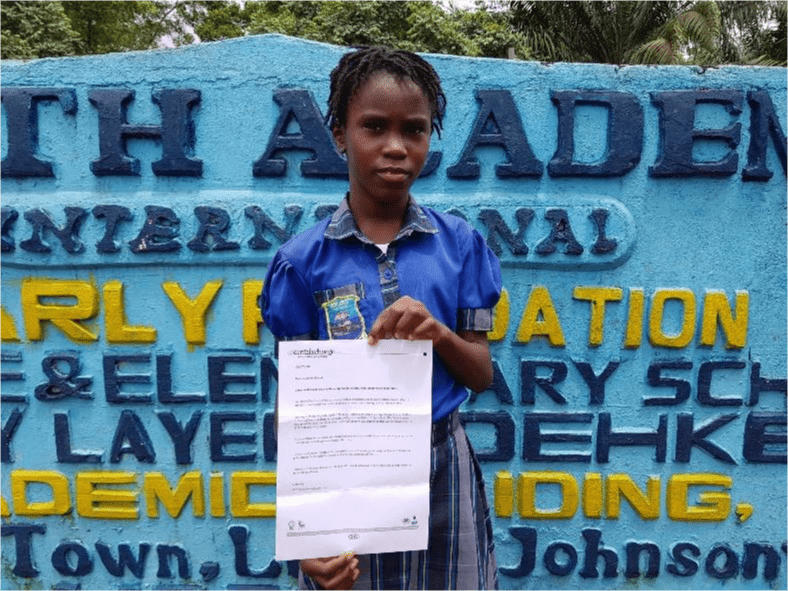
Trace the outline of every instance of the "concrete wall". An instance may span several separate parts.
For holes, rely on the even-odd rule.
[[[492,389],[468,400],[461,410],[488,480],[502,588],[786,588],[786,78],[785,69],[644,67],[530,63],[429,55],[443,81],[449,104],[442,138],[433,138],[433,160],[413,191],[419,202],[463,216],[482,232],[501,259],[505,289],[490,337],[497,375]],[[329,73],[344,49],[277,36],[262,36],[173,50],[2,64],[2,586],[9,588],[275,588],[293,586],[294,565],[274,561],[276,443],[271,429],[276,377],[271,335],[262,327],[256,301],[267,263],[281,242],[329,213],[346,190],[345,168],[322,124]]]

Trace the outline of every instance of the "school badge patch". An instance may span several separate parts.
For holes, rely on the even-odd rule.
[[[335,297],[321,305],[325,314],[328,335],[330,339],[359,339],[366,338],[365,322],[358,305],[360,300],[358,295],[343,295]]]

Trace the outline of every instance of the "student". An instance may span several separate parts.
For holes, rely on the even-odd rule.
[[[500,264],[481,236],[462,219],[418,205],[409,192],[427,158],[432,130],[440,131],[445,102],[438,75],[426,61],[413,53],[373,47],[345,54],[331,74],[328,121],[339,151],[348,158],[349,191],[334,214],[280,247],[269,267],[262,296],[264,321],[277,339],[367,338],[370,346],[385,338],[432,340],[434,353],[432,402],[433,414],[429,535],[428,550],[363,556],[347,555],[301,561],[301,588],[442,589],[497,589],[493,536],[481,470],[458,418],[458,408],[468,395],[466,388],[482,392],[492,382],[493,370],[486,334],[492,327],[492,309],[501,294]]]

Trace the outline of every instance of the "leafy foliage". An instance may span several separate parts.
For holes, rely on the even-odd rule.
[[[170,37],[176,45],[194,42],[194,37],[187,32],[188,22],[193,16],[194,4],[178,2],[128,1],[63,1],[62,5],[80,39],[79,54],[95,54],[119,51],[148,49],[156,47],[160,39],[166,36]]]
[[[718,19],[715,27],[712,7],[705,6],[691,13],[688,3],[669,1],[644,2],[607,0],[596,2],[582,0],[561,2],[510,2],[514,25],[525,34],[529,45],[539,59],[554,61],[574,61],[622,64],[627,63],[682,63],[682,51],[696,46],[708,51],[713,48],[714,30],[719,30]],[[702,5],[713,5],[710,1]]]
[[[535,58],[550,61],[572,61],[620,64],[696,64],[706,66],[728,63],[758,63],[785,66],[785,37],[786,5],[784,1],[678,0],[634,1],[629,0],[525,1],[507,1],[514,27],[522,33]],[[768,26],[773,22],[779,24],[774,31]]]
[[[734,0],[728,0],[720,3],[722,30],[734,32],[722,37],[720,48],[722,58],[725,63],[739,63],[757,65],[785,66],[788,59],[788,41],[785,36],[788,25],[788,4],[783,1],[757,2]]]
[[[413,51],[489,57],[508,57],[513,49],[517,58],[551,61],[658,64],[696,64],[707,66],[728,63],[786,66],[786,0],[476,0],[474,7],[459,7],[450,0],[381,1],[363,0],[348,2],[316,0],[297,1],[184,0],[60,2],[50,0],[37,2],[1,1],[0,51],[3,58],[30,59],[39,57],[89,54],[155,48],[163,44],[178,45],[265,33],[277,33],[340,45],[384,45]]]
[[[42,57],[72,55],[77,51],[78,34],[74,31],[61,3],[57,2],[27,2],[5,1],[0,4],[0,56],[4,59],[30,59]]]
[[[661,27],[652,33],[652,39],[630,51],[627,57],[629,62],[644,64],[673,64],[692,63],[702,65],[711,65],[717,62],[717,47],[716,42],[720,35],[720,14],[716,2],[699,2],[692,7],[670,19]]]
[[[400,2],[396,1],[357,1],[353,2],[311,1],[296,2],[269,1],[265,2],[245,2],[243,6],[234,2],[204,2],[206,11],[195,26],[195,31],[202,40],[214,40],[251,34],[278,33],[341,45],[385,45],[406,50],[472,56],[506,57],[508,47],[514,47],[521,58],[528,57],[523,37],[511,28],[507,12],[491,10],[491,4],[478,2],[474,10],[461,10],[452,5],[445,9],[433,2],[425,1]]]

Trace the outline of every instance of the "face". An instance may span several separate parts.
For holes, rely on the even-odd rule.
[[[399,80],[386,72],[379,72],[371,77],[353,96],[348,105],[345,126],[334,130],[335,141],[340,149],[346,151],[348,162],[351,201],[358,204],[362,200],[370,200],[370,204],[406,203],[410,187],[420,173],[428,154],[431,129],[431,112],[428,100],[421,88],[410,79]]]

